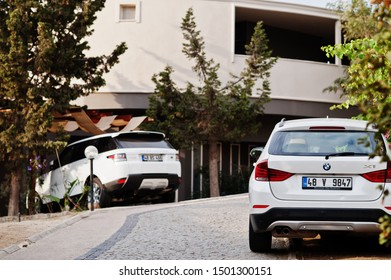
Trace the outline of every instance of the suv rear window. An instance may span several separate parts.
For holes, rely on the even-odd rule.
[[[273,137],[269,149],[269,154],[276,155],[295,155],[318,156],[323,156],[336,153],[353,153],[356,155],[369,155],[374,153],[376,145],[375,134],[374,132],[359,131],[318,131],[278,131]]]
[[[120,147],[125,148],[166,148],[173,149],[172,145],[169,142],[165,141],[163,137],[159,135],[147,134],[130,134],[126,135],[121,135],[115,138],[118,142]]]

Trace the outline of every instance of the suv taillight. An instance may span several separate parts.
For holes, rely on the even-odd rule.
[[[387,168],[388,169],[375,171],[363,174],[360,175],[369,181],[376,183],[391,183],[391,162],[387,162]]]
[[[268,166],[268,160],[266,159],[257,164],[255,168],[255,180],[258,181],[271,181],[275,182],[279,181],[283,181],[287,179],[293,175],[292,173],[274,169],[269,169]]]
[[[107,158],[111,159],[116,162],[121,161],[126,161],[127,159],[126,154],[124,153],[117,153],[119,154],[115,154],[107,156]]]

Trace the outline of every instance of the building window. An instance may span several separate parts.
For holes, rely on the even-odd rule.
[[[130,0],[120,0],[118,3],[118,7],[116,10],[116,18],[117,22],[140,22],[140,1]]]
[[[136,6],[134,5],[120,5],[120,21],[135,21],[136,19]]]

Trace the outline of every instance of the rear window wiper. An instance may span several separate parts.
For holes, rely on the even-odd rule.
[[[326,160],[330,158],[328,157],[334,157],[345,156],[349,156],[364,155],[368,155],[367,153],[363,153],[349,152],[341,152],[339,153],[334,153],[326,155],[325,158]]]

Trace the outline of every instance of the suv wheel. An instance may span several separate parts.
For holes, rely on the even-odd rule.
[[[263,252],[268,252],[271,250],[272,236],[270,231],[258,233],[254,232],[253,228],[252,227],[251,220],[249,223],[249,246],[251,250],[251,251],[256,252],[262,253]]]
[[[110,196],[105,189],[99,178],[94,177],[93,181],[94,197],[93,202],[94,200],[94,208],[105,208],[110,206],[111,204],[111,198]],[[91,195],[89,191],[88,198],[88,207],[90,210],[91,206]]]
[[[163,195],[161,201],[164,203],[170,203],[175,202],[176,191],[172,191]]]

